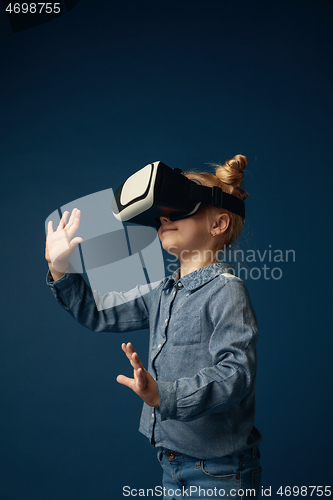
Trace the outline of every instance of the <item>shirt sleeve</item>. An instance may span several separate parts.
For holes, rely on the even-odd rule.
[[[76,320],[85,327],[96,332],[123,332],[144,329],[149,327],[149,311],[150,295],[158,283],[148,285],[138,286],[127,292],[112,292],[102,295],[97,291],[93,291],[87,284],[81,275],[74,272],[66,272],[63,277],[54,282],[49,271],[46,280],[48,285],[51,289],[58,303]]]
[[[212,294],[210,300],[210,310],[213,328],[208,348],[212,358],[212,365],[202,369],[194,376],[190,378],[180,378],[172,382],[157,381],[160,403],[159,409],[162,420],[174,419],[182,421],[190,421],[203,416],[228,410],[236,406],[244,399],[254,386],[256,377],[256,347],[257,335],[256,316],[251,304],[247,290],[243,282],[237,278],[232,278],[222,286],[220,282]]]

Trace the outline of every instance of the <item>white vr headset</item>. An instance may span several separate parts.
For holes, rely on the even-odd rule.
[[[146,166],[131,176],[116,190],[112,204],[112,210],[115,217],[121,222],[131,222],[147,226],[160,226],[159,216],[167,215],[173,221],[189,217],[196,213],[202,203],[226,209],[245,218],[245,203],[237,197],[224,192],[217,186],[211,187],[203,186],[197,179],[188,179],[179,168],[173,169],[159,161]]]

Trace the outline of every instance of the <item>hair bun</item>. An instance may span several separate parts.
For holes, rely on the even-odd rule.
[[[222,165],[216,165],[216,175],[220,180],[226,184],[236,187],[241,186],[242,181],[244,176],[243,171],[248,165],[248,159],[244,156],[239,154],[228,160]]]
[[[231,160],[226,161],[224,166],[227,166],[239,172],[241,172],[247,167],[248,163],[248,159],[244,156],[239,154],[239,155],[234,156]]]

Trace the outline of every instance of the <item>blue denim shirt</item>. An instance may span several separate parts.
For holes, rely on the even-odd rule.
[[[139,286],[128,292],[112,292],[102,296],[88,287],[80,275],[67,273],[55,283],[49,273],[47,281],[58,301],[81,324],[96,332],[124,332],[150,328],[150,338],[148,370],[157,382],[160,404],[159,408],[152,408],[144,403],[139,429],[154,445],[171,449],[201,459],[208,459],[236,453],[258,444],[262,439],[258,430],[254,426],[255,406],[256,354],[257,328],[255,315],[246,287],[240,279],[228,273],[228,268],[218,263],[197,270],[179,279],[179,271],[152,285]]]

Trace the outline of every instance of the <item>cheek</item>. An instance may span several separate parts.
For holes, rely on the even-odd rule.
[[[201,221],[193,220],[184,230],[184,235],[185,233],[187,237],[195,239],[200,239],[205,238],[209,231],[209,229],[208,225],[205,220],[199,220]]]

